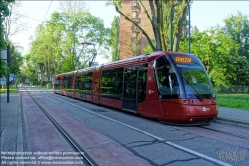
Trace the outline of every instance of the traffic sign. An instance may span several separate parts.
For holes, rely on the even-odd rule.
[[[1,58],[7,65],[7,50],[2,50],[1,53]]]
[[[3,60],[7,60],[7,50],[2,50],[1,53],[1,57]]]

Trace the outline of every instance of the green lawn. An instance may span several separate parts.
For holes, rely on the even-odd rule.
[[[249,110],[249,94],[216,94],[217,99],[218,103],[219,106],[223,107],[236,108],[244,110]]]
[[[14,86],[12,86],[9,88],[9,92],[12,93],[18,92],[18,89]],[[1,87],[0,92],[1,93],[6,93],[7,91],[7,89],[2,89]]]

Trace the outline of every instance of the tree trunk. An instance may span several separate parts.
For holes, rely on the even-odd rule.
[[[159,24],[161,23],[157,21],[160,21],[160,16],[157,15],[158,16],[156,17],[156,14],[155,9],[153,4],[153,0],[149,0],[150,8],[151,8],[152,20],[152,26],[153,30],[156,43],[156,51],[162,50],[162,48],[159,29],[158,23]],[[156,1],[156,5],[158,5],[158,0]],[[157,7],[157,10],[159,10],[160,10],[160,6],[159,9]],[[160,13],[157,11],[157,13],[158,14]]]
[[[183,25],[184,20],[185,22],[185,17],[184,17],[186,14],[187,5],[187,1],[184,0],[182,6],[182,10],[181,8],[180,14],[177,20],[177,24],[175,25],[174,34],[174,40],[173,51],[177,51],[176,52],[179,50],[179,46],[182,35]]]
[[[133,21],[128,17],[121,12],[118,8],[119,7],[115,6],[116,11],[124,17],[125,17],[125,19],[129,21],[135,25],[142,33],[146,38],[148,41],[153,51],[155,51],[155,48],[153,44],[152,43],[151,39],[150,38],[144,30]]]

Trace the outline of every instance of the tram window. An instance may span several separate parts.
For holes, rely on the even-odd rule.
[[[82,73],[77,75],[76,82],[76,91],[82,93],[87,94],[91,94],[92,92],[92,72],[88,73]]]
[[[119,68],[117,69],[105,70],[102,72],[101,83],[101,96],[104,97],[115,99],[119,99],[120,100],[122,92],[122,80],[123,68]]]
[[[84,80],[85,78],[83,74],[79,74],[78,76],[77,74],[76,83],[76,91],[79,92],[83,93],[85,89],[84,87],[84,83],[85,81]]]
[[[68,76],[67,87],[67,88],[70,92],[71,89],[72,81],[72,76]]]
[[[163,98],[166,99],[171,98],[169,99],[175,98],[179,98],[179,89],[177,77],[174,69],[169,62],[165,57],[160,57],[162,58],[157,59],[155,67],[156,82],[157,82],[158,89]]]
[[[146,64],[141,66],[140,66],[139,70],[138,83],[138,102],[142,102],[145,101],[146,97],[146,88],[147,72],[148,64]]]
[[[67,88],[67,83],[68,85],[67,81],[68,83],[68,77],[66,75],[63,80],[63,87],[65,91]]]
[[[60,77],[57,77],[54,82],[54,89],[57,89],[55,90],[60,89]]]
[[[92,92],[92,71],[91,73],[87,73],[85,76],[84,86],[85,90],[85,93],[91,94]]]

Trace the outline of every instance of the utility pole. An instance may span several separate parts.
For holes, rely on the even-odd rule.
[[[188,2],[188,53],[192,52],[191,51],[190,48],[191,50],[191,45],[190,40],[191,42],[190,35],[191,37],[190,32],[190,28],[191,30],[190,24],[191,26],[190,21],[190,0]]]
[[[7,77],[7,103],[9,103],[9,84],[10,86],[9,81],[9,72],[8,70]],[[7,66],[10,67],[10,47],[8,44],[7,49]]]

